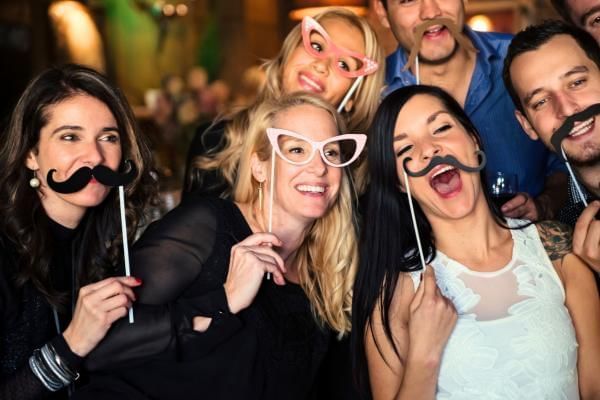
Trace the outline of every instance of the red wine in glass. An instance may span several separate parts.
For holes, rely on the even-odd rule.
[[[498,208],[501,208],[501,206],[516,196],[516,193],[497,193],[499,194],[492,193],[491,200],[495,203]]]
[[[515,197],[518,191],[518,182],[516,174],[512,174],[503,172],[496,172],[490,176],[490,192],[492,200],[499,209],[508,201]]]

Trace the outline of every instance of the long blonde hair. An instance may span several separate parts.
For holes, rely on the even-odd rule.
[[[253,113],[255,108],[264,100],[277,98],[283,95],[282,87],[283,70],[292,53],[300,44],[302,40],[301,31],[301,24],[297,24],[289,33],[283,43],[278,55],[264,64],[267,79],[264,86],[255,103],[249,107],[239,110],[225,118],[229,120],[225,130],[225,147],[217,153],[199,156],[193,160],[193,167],[202,170],[219,170],[221,174],[230,185],[234,184],[239,157],[239,151],[245,137],[250,117]],[[379,67],[376,72],[365,77],[353,97],[353,107],[349,112],[343,111],[342,115],[350,132],[366,133],[377,109],[384,77],[384,56],[375,33],[366,20],[343,8],[331,8],[315,16],[314,19],[321,22],[328,19],[341,19],[360,30],[365,40],[365,55],[379,63]],[[361,163],[356,174],[358,191],[362,192],[366,184],[364,163]],[[229,192],[221,195],[228,196]]]
[[[341,335],[350,331],[352,288],[357,266],[357,239],[354,225],[351,194],[347,172],[343,169],[340,189],[334,203],[324,216],[314,222],[296,253],[295,261],[301,286],[309,299],[313,311],[318,320],[326,324]],[[308,105],[325,110],[330,113],[339,130],[343,128],[344,122],[332,106],[322,99],[310,94],[284,95],[277,100],[266,100],[255,107],[239,155],[239,167],[233,193],[234,200],[241,203],[252,204],[258,202],[258,183],[253,177],[251,169],[251,156],[255,153],[262,162],[270,159],[272,151],[266,135],[266,128],[271,127],[276,116],[285,111],[301,105]]]

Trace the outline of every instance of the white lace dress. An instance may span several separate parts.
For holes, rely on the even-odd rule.
[[[506,266],[494,272],[475,272],[438,251],[431,265],[435,270],[437,283],[442,293],[454,303],[458,313],[458,320],[444,351],[439,375],[436,399],[510,400],[515,399],[539,400],[546,399],[566,400],[579,399],[577,369],[577,342],[571,318],[565,304],[565,294],[563,286],[546,253],[535,226],[531,225],[524,229],[511,230],[514,244],[512,258]],[[410,274],[416,287],[419,283],[419,272]],[[522,221],[508,221],[512,227]]]

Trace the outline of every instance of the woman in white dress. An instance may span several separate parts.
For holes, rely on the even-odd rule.
[[[600,394],[600,304],[593,275],[585,263],[570,252],[570,233],[554,222],[531,223],[527,221],[505,220],[490,201],[483,178],[485,159],[476,130],[462,109],[448,94],[435,87],[413,86],[401,89],[386,97],[376,114],[370,135],[368,164],[371,178],[363,230],[361,262],[354,292],[353,324],[356,372],[363,389],[369,385],[374,399],[561,399],[597,398]],[[408,189],[412,194],[422,253],[418,247],[407,195]]]

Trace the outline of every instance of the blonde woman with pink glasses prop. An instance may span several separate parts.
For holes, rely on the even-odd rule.
[[[149,228],[139,240],[133,254],[134,274],[145,282],[137,294],[136,309],[149,305],[167,304],[170,309],[194,316],[173,328],[168,320],[136,321],[136,325],[149,324],[143,333],[133,334],[128,324],[122,324],[111,332],[88,365],[99,373],[92,376],[92,384],[76,398],[145,398],[162,399],[185,398],[196,392],[200,398],[221,399],[314,399],[318,372],[333,339],[350,331],[351,292],[357,264],[357,241],[352,219],[352,198],[347,167],[357,160],[366,142],[366,136],[361,134],[338,134],[345,131],[343,121],[332,105],[311,94],[298,94],[265,101],[256,108],[239,155],[240,159],[236,182],[233,188],[233,201],[208,197],[183,203]],[[172,328],[180,333],[174,341],[169,333]]]
[[[372,120],[378,104],[383,83],[383,54],[376,37],[366,20],[342,8],[332,8],[311,18],[307,17],[288,34],[278,55],[264,64],[266,75],[266,82],[254,104],[250,106],[219,118],[210,125],[199,128],[189,150],[183,194],[185,199],[191,193],[209,194],[224,197],[230,196],[237,171],[240,150],[247,133],[248,126],[258,105],[265,99],[275,99],[286,93],[301,91],[313,93],[331,104],[340,112],[348,127],[349,132],[365,133]],[[362,192],[366,184],[362,159],[353,165],[355,183],[358,191]]]

